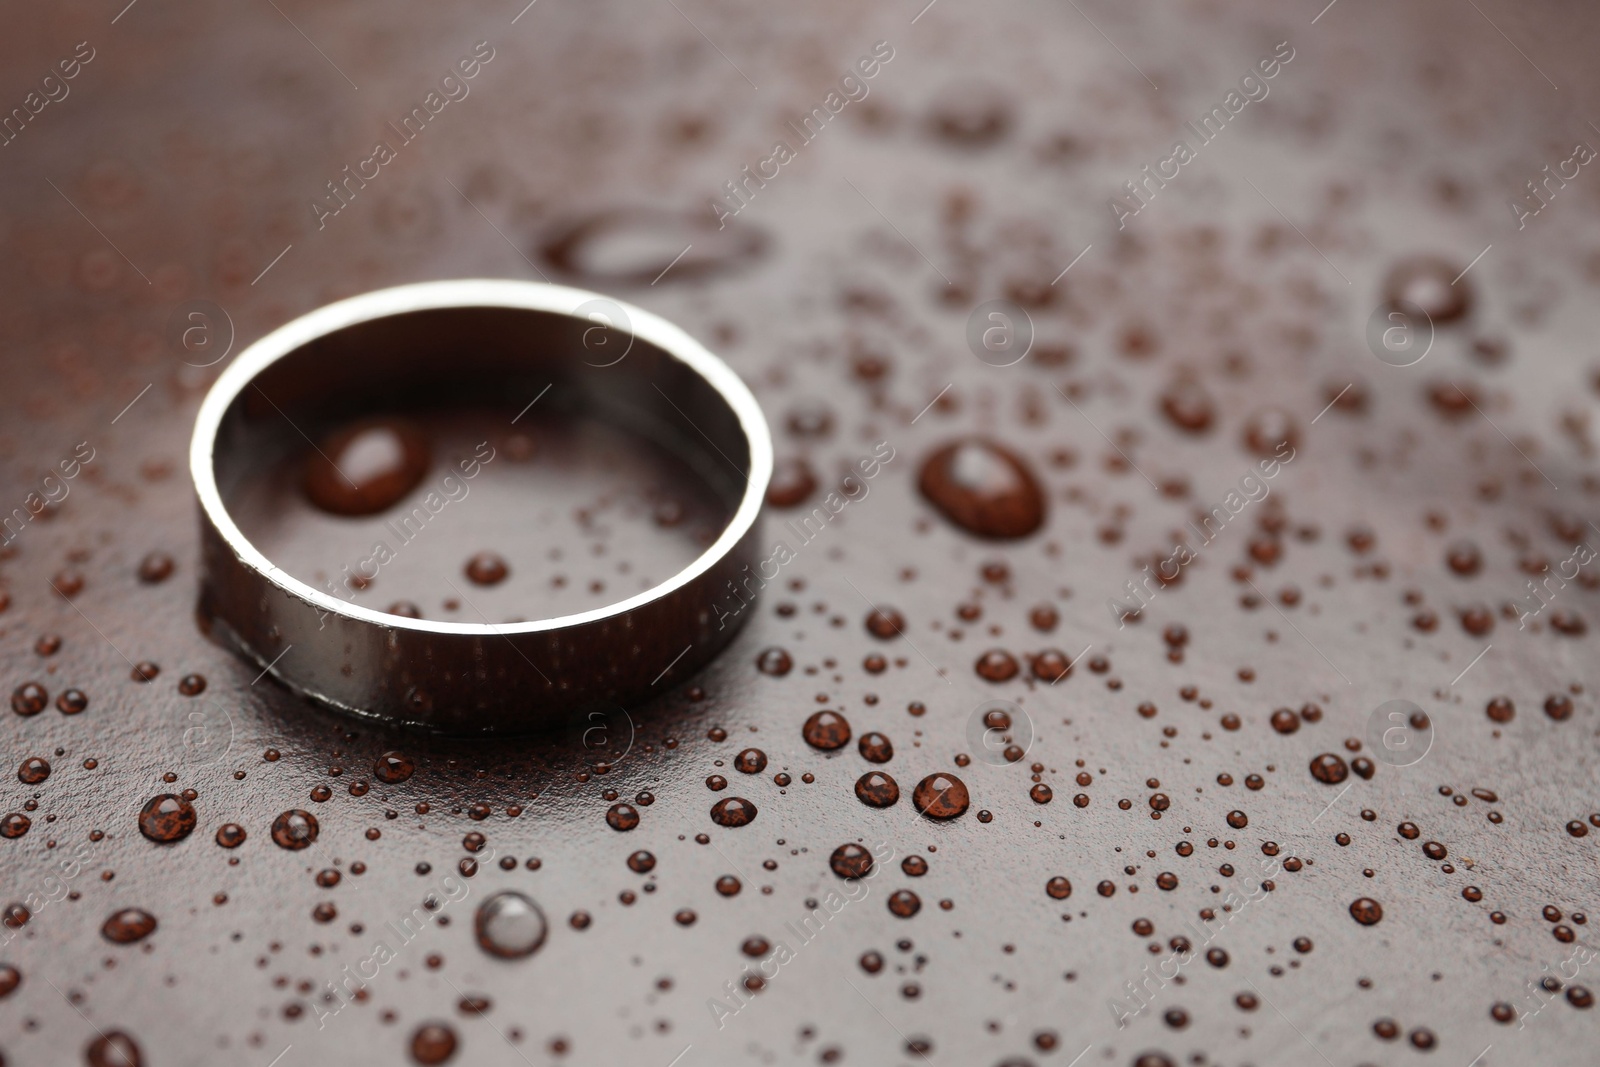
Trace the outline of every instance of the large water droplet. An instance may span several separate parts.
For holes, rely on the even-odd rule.
[[[413,1034],[411,1044],[411,1055],[416,1062],[430,1067],[445,1063],[453,1057],[458,1048],[458,1039],[453,1029],[447,1024],[435,1022],[422,1024]]]
[[[307,847],[316,840],[319,832],[319,825],[315,816],[308,812],[298,809],[291,809],[280,814],[274,821],[271,828],[271,835],[274,842],[284,849],[299,850]]]
[[[140,1046],[126,1033],[119,1031],[110,1031],[102,1033],[91,1042],[86,1050],[86,1061],[90,1067],[141,1067],[144,1063]]]
[[[525,958],[539,949],[546,939],[548,928],[544,913],[534,901],[519,892],[503,891],[490,897],[479,906],[475,918],[475,931],[479,946],[486,952],[505,959]]]
[[[892,777],[885,773],[873,771],[862,775],[855,784],[855,793],[861,802],[873,807],[884,808],[894,805],[898,800],[900,794],[898,785]]]
[[[729,797],[717,802],[711,809],[711,817],[718,825],[729,828],[735,828],[747,825],[756,817],[757,809],[750,801],[739,797]]]
[[[101,929],[102,934],[107,940],[120,944],[129,944],[142,940],[157,928],[157,918],[140,908],[128,908],[116,912],[106,919]]]
[[[874,864],[873,857],[867,849],[857,843],[845,843],[835,849],[830,858],[830,868],[838,877],[846,879],[858,879],[870,874]]]
[[[1383,916],[1383,909],[1378,902],[1370,898],[1363,897],[1356,900],[1349,907],[1350,914],[1357,922],[1363,925],[1373,925],[1379,922]]]
[[[403,419],[369,419],[330,434],[320,441],[307,463],[304,480],[305,493],[319,507],[336,515],[354,516],[375,514],[391,507],[417,486],[429,468],[429,446],[421,430]]]
[[[1030,468],[1020,456],[989,440],[973,438],[946,444],[923,461],[918,484],[923,495],[951,521],[977,536],[999,539],[1020,538],[1032,533],[1042,525],[1046,511],[1045,495]]]
[[[941,772],[926,776],[916,787],[913,794],[913,803],[919,812],[931,818],[943,820],[958,817],[966,811],[971,803],[967,788],[960,779],[950,774]]]
[[[373,774],[378,780],[387,784],[397,784],[408,780],[415,772],[415,763],[412,758],[398,751],[392,751],[380,755],[374,763]]]
[[[829,709],[812,714],[803,725],[802,734],[805,741],[813,747],[826,751],[838,749],[848,742],[851,736],[850,723],[841,715]]]
[[[197,824],[197,815],[192,803],[180,796],[169,793],[152,797],[144,806],[138,818],[139,829],[147,839],[161,843],[169,843],[181,840],[193,832]]]

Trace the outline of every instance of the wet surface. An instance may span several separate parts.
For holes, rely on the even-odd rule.
[[[1576,3],[1378,6],[1345,0],[1332,6],[750,8],[703,4],[342,8],[69,3],[11,19],[0,45],[6,131],[0,314],[0,654],[8,776],[0,827],[0,1048],[7,1064],[785,1063],[1126,1064],[1592,1063],[1600,795],[1596,794],[1594,312],[1600,184],[1588,165],[1596,24]],[[650,705],[563,721],[542,739],[448,740],[382,729],[303,704],[200,632],[188,436],[201,395],[243,345],[321,303],[380,286],[458,275],[542,278],[594,287],[663,314],[729,360],[765,407],[780,460],[766,512],[774,572],[724,656]],[[367,535],[462,449],[497,448],[450,530],[352,594],[449,617],[447,577],[498,618],[589,606],[696,549],[694,509],[662,511],[654,460],[620,443],[510,422],[531,396],[430,443],[427,460],[379,447],[360,465],[358,517],[307,500],[304,455],[261,486],[256,529],[297,573],[332,578],[370,553]],[[932,487],[922,473],[953,442],[990,441],[1019,464],[947,457]]]

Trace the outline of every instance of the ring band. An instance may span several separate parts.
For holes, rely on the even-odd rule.
[[[746,614],[717,611],[716,602],[757,557],[758,518],[773,466],[771,434],[753,394],[728,366],[678,327],[647,311],[582,290],[540,283],[457,279],[375,291],[322,307],[275,330],[243,351],[212,386],[198,413],[189,458],[201,516],[201,617],[211,630],[301,696],[358,715],[450,733],[533,732],[576,711],[639,702],[697,671],[728,644]],[[575,614],[529,622],[475,624],[408,618],[353,604],[294,577],[272,562],[244,536],[224,501],[271,457],[365,411],[353,406],[372,396],[436,396],[474,381],[504,406],[508,397],[531,397],[548,384],[552,402],[624,425],[683,457],[721,498],[733,516],[708,548],[675,576],[621,602]],[[625,346],[622,358],[587,359],[594,330]]]

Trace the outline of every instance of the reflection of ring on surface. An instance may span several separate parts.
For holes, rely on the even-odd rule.
[[[757,557],[757,521],[773,465],[770,432],[755,399],[733,371],[678,327],[642,309],[608,301],[626,324],[627,359],[602,369],[585,360],[594,293],[532,282],[468,280],[424,283],[364,294],[308,313],[249,346],[218,379],[199,410],[189,460],[202,512],[202,612],[214,630],[302,696],[357,714],[452,732],[533,730],[554,722],[556,713],[637,701],[706,664],[737,632],[714,608],[716,600]],[[401,617],[351,603],[294,577],[268,559],[241,532],[225,502],[269,460],[382,403],[423,405],[446,394],[505,405],[508,397],[532,396],[550,385],[552,403],[628,427],[684,456],[718,494],[731,517],[712,545],[677,575],[625,600],[581,613],[530,622],[470,624]]]

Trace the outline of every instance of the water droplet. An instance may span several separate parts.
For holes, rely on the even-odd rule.
[[[767,503],[776,508],[789,508],[797,506],[809,498],[817,487],[817,480],[814,472],[805,458],[782,458],[775,462],[767,493]]]
[[[852,735],[849,723],[842,715],[830,710],[823,710],[812,714],[803,725],[802,734],[805,741],[813,747],[827,751],[838,749],[847,743]]]
[[[1407,258],[1396,263],[1386,276],[1382,288],[1384,299],[1388,304],[1410,303],[1421,309],[1436,325],[1453,321],[1462,317],[1470,310],[1471,298],[1470,284],[1461,275],[1461,266],[1437,256],[1421,255]]]
[[[89,1044],[86,1051],[86,1061],[90,1067],[143,1067],[142,1051],[133,1038],[121,1031],[109,1031],[102,1033]]]
[[[764,674],[774,677],[781,677],[787,675],[793,667],[793,661],[789,654],[782,648],[772,647],[760,652],[756,662],[757,668]]]
[[[189,836],[197,826],[197,814],[192,804],[181,796],[170,794],[162,794],[151,798],[143,807],[138,818],[139,829],[144,836],[152,841],[162,843],[176,842]]]
[[[420,429],[403,419],[382,418],[365,420],[323,437],[307,461],[303,483],[306,494],[316,506],[328,512],[345,516],[372,515],[390,508],[415,488],[425,475],[430,464],[428,441]]]
[[[1069,676],[1073,665],[1064,653],[1056,649],[1046,649],[1031,658],[1031,669],[1034,677],[1042,681],[1053,684]]]
[[[888,762],[893,757],[893,747],[889,738],[881,733],[875,731],[862,735],[858,743],[858,749],[863,758],[870,762],[879,764]]]
[[[1379,922],[1383,916],[1383,909],[1378,902],[1370,898],[1363,897],[1353,901],[1349,908],[1351,916],[1359,923],[1363,925],[1373,925]]]
[[[909,918],[917,914],[921,906],[921,901],[917,894],[907,889],[899,889],[890,894],[887,904],[890,912],[899,918]]]
[[[922,494],[953,523],[980,537],[1006,539],[1028,536],[1045,522],[1046,503],[1042,488],[1023,458],[987,439],[969,438],[943,446],[925,459],[918,479]]]
[[[747,825],[756,817],[757,809],[750,801],[739,797],[728,797],[717,802],[711,809],[710,813],[712,820],[722,827],[735,828]]]
[[[753,774],[760,773],[767,765],[767,757],[762,750],[754,748],[750,748],[740,752],[735,758],[734,765],[739,772],[746,774]]]
[[[68,567],[58,572],[50,579],[50,583],[56,592],[65,598],[69,599],[77,595],[84,588],[85,580],[82,572],[74,568]]]
[[[1286,453],[1291,456],[1299,441],[1299,433],[1296,421],[1291,415],[1279,408],[1265,408],[1252,413],[1247,419],[1244,426],[1244,443],[1251,452],[1260,457],[1267,458],[1276,457],[1282,459]]]
[[[19,838],[27,833],[31,825],[31,821],[28,816],[18,812],[12,812],[0,819],[0,836],[9,839]]]
[[[475,915],[475,931],[478,944],[486,953],[506,959],[525,958],[539,949],[546,939],[548,928],[545,916],[539,906],[527,896],[515,891],[501,891],[482,902]]]
[[[1185,375],[1174,381],[1160,396],[1161,410],[1176,427],[1190,433],[1202,433],[1212,426],[1215,416],[1215,404],[1210,395],[1193,375]]]
[[[281,847],[290,850],[299,850],[307,847],[316,840],[319,832],[319,825],[315,815],[300,809],[291,809],[280,814],[274,821],[271,828],[272,840]]]
[[[971,803],[967,788],[961,780],[950,774],[940,772],[929,775],[920,781],[913,793],[913,804],[920,813],[931,818],[943,820],[955,818],[965,813]]]
[[[457,1036],[451,1027],[444,1023],[430,1022],[419,1026],[412,1035],[410,1050],[412,1057],[417,1063],[432,1067],[448,1062],[454,1055],[458,1046]]]
[[[504,580],[509,574],[509,567],[503,558],[492,552],[485,551],[473,555],[465,565],[464,572],[469,580],[478,585],[485,586],[495,585]]]
[[[379,756],[375,761],[372,772],[374,777],[387,784],[397,784],[408,780],[415,772],[415,763],[412,758],[398,751],[390,751]]]
[[[1013,125],[1011,104],[1001,90],[987,85],[965,85],[956,90],[947,91],[931,108],[927,121],[929,131],[937,138],[951,146],[969,150],[988,147],[1002,139]]]
[[[874,771],[862,775],[855,784],[855,794],[861,802],[873,807],[882,808],[892,806],[899,800],[899,787],[892,777],[884,773]]]
[[[120,944],[130,944],[141,940],[153,932],[157,926],[157,919],[152,915],[140,908],[128,908],[116,912],[106,919],[101,929],[102,935],[109,941]]]
[[[905,620],[902,614],[892,607],[876,607],[866,615],[865,626],[869,633],[878,638],[886,640],[900,636],[905,631]]]
[[[1447,552],[1446,561],[1451,571],[1462,577],[1469,577],[1476,574],[1481,569],[1482,559],[1480,551],[1473,542],[1458,542],[1451,545]]]
[[[874,862],[871,853],[861,845],[854,843],[847,843],[839,846],[833,852],[830,858],[830,867],[837,876],[844,879],[858,879],[866,876],[873,870]]]
[[[1071,882],[1063,876],[1054,876],[1046,884],[1047,895],[1052,899],[1061,900],[1070,897],[1072,890]]]
[[[1348,769],[1344,760],[1334,753],[1323,753],[1313,758],[1310,764],[1310,771],[1313,777],[1320,782],[1331,785],[1342,783],[1348,777]]]
[[[48,761],[40,757],[32,757],[23,761],[18,771],[18,778],[23,784],[34,785],[44,782],[49,776],[51,772],[51,766]]]
[[[634,829],[640,823],[640,817],[636,808],[626,803],[619,803],[611,805],[606,814],[606,821],[612,829],[624,832]]]
[[[36,682],[27,682],[17,687],[12,694],[11,704],[15,713],[22,716],[31,716],[37,714],[45,708],[49,701],[48,692]]]
[[[137,574],[140,581],[149,584],[160,583],[171,575],[175,566],[173,558],[168,554],[158,551],[147,554],[138,565]]]
[[[653,870],[657,861],[653,854],[645,850],[638,850],[629,855],[626,862],[629,869],[636,873],[643,874]]]
[[[1485,605],[1472,605],[1459,611],[1459,620],[1464,630],[1474,636],[1484,636],[1494,628],[1494,616],[1491,609]],[[1562,629],[1556,623],[1556,619],[1552,616],[1552,626],[1556,629]],[[1559,610],[1554,614],[1561,614]]]
[[[975,671],[981,677],[990,682],[1003,682],[1015,677],[1020,669],[1018,662],[1010,653],[1000,649],[992,649],[983,653],[975,662]]]

